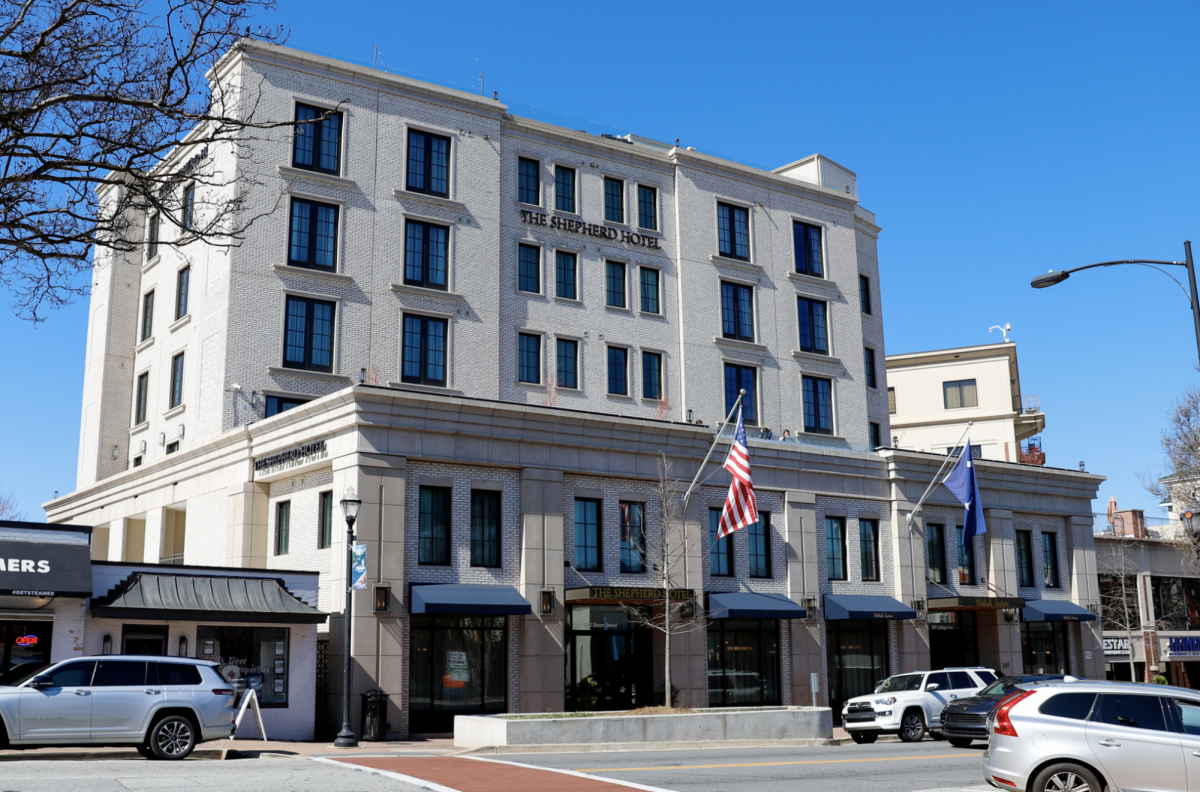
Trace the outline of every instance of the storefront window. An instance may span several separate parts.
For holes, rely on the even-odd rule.
[[[54,623],[47,621],[0,621],[0,685],[16,685],[30,677],[37,671],[50,664],[51,638]]]
[[[652,704],[651,649],[651,634],[649,629],[638,624],[647,612],[635,609],[632,615],[626,606],[593,604],[572,606],[568,612],[569,637],[566,676],[566,707],[568,711],[614,710],[648,706]]]
[[[829,679],[829,699],[835,721],[840,723],[841,706],[844,701],[857,696],[870,694],[880,682],[888,676],[888,645],[887,622],[883,620],[829,620],[827,624],[827,656]]]
[[[416,733],[452,731],[454,715],[506,712],[507,708],[507,619],[503,616],[458,616],[421,614],[412,616],[410,691],[410,730]]]
[[[1185,630],[1200,630],[1200,580],[1188,578],[1164,577],[1151,577],[1152,597],[1154,612],[1160,621],[1159,629],[1180,631]]]
[[[939,669],[950,667],[975,666],[979,664],[978,645],[977,614],[972,611],[929,611],[928,618],[930,637],[930,668]]]
[[[239,702],[244,689],[254,689],[262,707],[287,707],[290,629],[284,628],[226,626],[202,626],[197,628],[198,658],[218,663],[221,671],[232,686]]]
[[[1066,624],[1062,622],[1028,622],[1022,621],[1021,626],[1024,674],[1068,674],[1066,648],[1067,643],[1065,633]]]
[[[708,624],[708,676],[709,706],[780,705],[778,634],[778,620],[713,619]]]

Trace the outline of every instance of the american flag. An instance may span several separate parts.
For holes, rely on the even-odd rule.
[[[737,424],[733,440],[723,467],[731,472],[732,479],[718,527],[718,539],[723,538],[741,528],[755,523],[759,520],[753,488],[747,443],[741,409],[739,408]]]

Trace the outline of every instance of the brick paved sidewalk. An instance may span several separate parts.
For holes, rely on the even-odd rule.
[[[474,759],[466,757],[342,757],[334,761],[381,771],[399,779],[440,792],[616,792],[634,787],[645,790],[654,788],[618,781],[590,777],[575,772],[523,766],[503,761]]]

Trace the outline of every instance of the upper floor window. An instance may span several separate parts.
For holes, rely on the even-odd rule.
[[[540,162],[522,157],[518,161],[518,202],[534,205],[540,204]]]
[[[297,198],[291,198],[291,207],[288,255],[288,264],[293,266],[332,271],[336,269],[336,247],[339,207],[335,205]]]
[[[815,277],[824,277],[821,236],[821,227],[798,222],[793,223],[793,235],[796,272]]]
[[[140,340],[145,341],[151,337],[153,328],[154,290],[146,292],[143,296],[142,305],[142,318]]]
[[[188,311],[188,306],[190,275],[190,266],[186,266],[177,271],[177,276],[175,310],[175,320],[177,321],[187,315]]]
[[[276,504],[276,532],[275,555],[287,555],[289,551],[290,539],[290,501],[283,501]]]
[[[877,422],[869,422],[869,441],[871,450],[874,451],[883,446],[881,431],[881,425]]]
[[[1015,550],[1018,579],[1018,585],[1024,587],[1034,587],[1034,580],[1032,550],[1032,532],[1028,530],[1016,530],[1015,535]]]
[[[576,213],[576,173],[575,169],[559,165],[555,167],[555,208],[559,211]]]
[[[827,516],[825,520],[827,553],[827,563],[828,579],[833,580],[846,580],[848,576],[846,552],[845,522],[843,517],[837,516]]]
[[[718,220],[719,254],[725,257],[744,260],[749,260],[748,226],[748,209],[723,203],[718,203]]]
[[[418,130],[409,130],[408,139],[407,174],[407,190],[442,197],[448,197],[450,149],[451,143],[450,138]]]
[[[556,297],[574,300],[578,299],[577,294],[577,257],[575,253],[566,251],[556,251]]]
[[[638,198],[638,224],[640,228],[650,230],[657,230],[657,192],[656,188],[638,184],[637,190]]]
[[[519,382],[531,384],[540,384],[541,378],[541,336],[533,334],[521,333],[517,336],[519,341],[518,358],[518,378]]]
[[[859,518],[859,535],[861,580],[866,581],[880,581],[879,538],[879,528],[877,520]]]
[[[407,220],[404,283],[411,285],[442,290],[448,289],[448,227],[414,220]]]
[[[926,535],[928,562],[928,574],[931,581],[938,584],[943,584],[947,582],[945,558],[944,526],[940,524],[926,523]]]
[[[756,368],[748,366],[726,363],[724,367],[725,402],[725,413],[729,414],[737,400],[740,390],[745,390],[745,394],[742,400],[742,412],[744,423],[749,424],[757,424],[756,406],[757,402],[756,385]]]
[[[628,349],[621,347],[609,346],[607,350],[608,393],[614,395],[629,396],[628,373]]]
[[[540,282],[541,269],[540,254],[540,248],[532,245],[520,244],[518,250],[518,290],[531,293],[540,293],[541,289]]]
[[[943,382],[944,398],[944,405],[946,409],[951,409],[978,406],[976,380],[975,379]]]
[[[753,287],[745,285],[721,281],[722,334],[725,338],[754,342],[753,301]]]
[[[136,389],[135,412],[135,425],[143,423],[147,420],[147,412],[149,376],[149,372],[144,372],[138,376]]]
[[[1041,534],[1042,542],[1044,569],[1044,580],[1047,588],[1060,588],[1058,565],[1058,558],[1056,538],[1056,533],[1044,532]]]
[[[656,401],[662,399],[662,358],[661,353],[642,351],[642,368],[643,398]]]
[[[449,565],[451,561],[450,547],[451,529],[451,489],[443,487],[432,487],[420,486],[419,491],[419,509],[418,564]]]
[[[769,512],[759,510],[759,521],[748,526],[749,530],[749,577],[764,578],[772,578],[771,551],[771,516]]]
[[[438,386],[446,386],[446,345],[447,319],[418,315],[404,314],[403,322],[402,382]]]
[[[575,569],[582,571],[602,571],[601,537],[601,500],[578,498],[575,501]]]
[[[641,311],[645,313],[660,314],[659,288],[660,275],[658,270],[647,267],[640,267],[640,295]]]
[[[624,224],[624,182],[618,179],[604,177],[604,197],[605,221]]]
[[[333,525],[333,492],[329,491],[319,492],[318,503],[318,549],[326,549],[332,547]]]
[[[800,351],[817,354],[828,355],[827,322],[827,304],[823,301],[800,297],[797,301],[798,305],[800,340]]]
[[[623,262],[605,261],[606,305],[610,307],[626,308],[626,266]]]
[[[557,386],[572,389],[578,389],[578,341],[571,339],[556,339],[556,366]]]
[[[860,301],[860,306],[861,312],[868,315],[872,314],[872,306],[870,284],[870,279],[864,275],[859,275]]]
[[[817,377],[803,376],[802,383],[805,433],[828,434],[833,434],[832,417],[832,383],[829,379]]]
[[[864,358],[865,378],[866,386],[870,388],[877,388],[877,376],[875,350],[868,347],[864,347]]]
[[[152,260],[158,256],[159,250],[159,241],[161,222],[160,214],[156,212],[150,215],[148,219],[147,240],[147,250],[146,257],[147,261]]]
[[[957,530],[959,551],[959,583],[963,585],[976,585],[976,575],[973,537],[965,537],[965,527],[959,526]]]
[[[887,389],[888,399],[888,410],[889,414],[896,414],[897,410],[896,403],[896,395],[895,388],[890,387]]]
[[[733,534],[729,534],[722,538],[718,538],[720,520],[722,509],[718,508],[709,508],[710,576],[734,576],[733,545]]]
[[[169,395],[169,408],[174,408],[180,406],[183,402],[183,386],[185,353],[181,352],[172,358],[171,365],[171,377]]]
[[[471,490],[471,565],[482,567],[500,567],[501,527],[501,492],[492,490]]]
[[[293,166],[297,168],[335,174],[340,174],[340,140],[343,116],[342,112],[331,112],[307,105],[296,104],[296,121],[305,123],[298,123],[294,137]],[[327,117],[321,118],[327,113]]]
[[[265,417],[268,418],[307,403],[309,399],[282,396],[268,395],[265,401]]]
[[[184,190],[181,211],[181,222],[182,226],[185,231],[192,231],[195,227],[195,199],[196,187],[194,183],[188,185]]]
[[[620,506],[621,526],[620,569],[621,573],[641,573],[646,571],[645,559],[646,555],[645,503],[621,501]]]
[[[332,354],[335,306],[332,302],[288,295],[286,302],[285,345],[283,367],[328,372],[332,371]]]

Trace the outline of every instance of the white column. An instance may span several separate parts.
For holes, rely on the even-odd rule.
[[[155,564],[160,563],[163,539],[163,531],[165,527],[165,508],[154,508],[146,511],[145,524],[143,562]]]
[[[108,548],[107,559],[111,561],[124,561],[125,557],[126,519],[122,518],[109,523]]]

